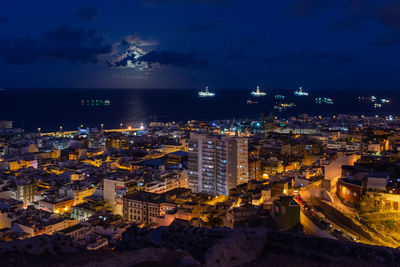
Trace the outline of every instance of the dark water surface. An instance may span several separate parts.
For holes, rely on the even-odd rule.
[[[285,117],[305,113],[312,115],[336,115],[340,113],[362,115],[400,115],[400,92],[326,91],[320,91],[310,92],[309,96],[297,97],[290,91],[268,91],[266,97],[251,98],[259,104],[246,104],[246,100],[250,98],[250,90],[215,90],[215,98],[198,98],[196,90],[156,89],[130,90],[126,89],[87,89],[83,90],[73,89],[54,90],[30,89],[9,89],[0,91],[0,120],[14,120],[14,127],[22,127],[27,130],[36,130],[39,126],[44,131],[58,130],[61,125],[66,130],[76,129],[81,124],[91,127],[99,127],[103,123],[105,128],[119,128],[121,122],[125,125],[153,121],[156,115],[157,121],[185,121],[193,119],[206,120],[241,118],[257,119],[262,112],[269,113],[277,102],[286,103],[294,102],[296,106],[281,112],[276,111],[276,116]],[[370,96],[375,95],[378,99],[385,98],[390,99],[391,103],[383,104],[381,108],[374,108],[373,102],[357,100],[359,96]],[[334,105],[315,104],[315,97],[328,97],[333,99]],[[112,103],[108,106],[100,105],[86,105],[86,100],[108,100]],[[282,94],[287,97],[283,100],[274,100],[274,94]],[[85,101],[83,106],[81,100]]]

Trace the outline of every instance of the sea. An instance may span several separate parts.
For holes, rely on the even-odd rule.
[[[39,127],[42,131],[56,131],[62,126],[64,130],[74,130],[81,126],[93,128],[100,128],[102,123],[104,128],[111,129],[130,126],[134,127],[141,123],[156,121],[164,122],[171,121],[181,122],[191,120],[201,120],[244,119],[257,120],[262,113],[267,114],[273,111],[276,117],[287,118],[301,114],[305,114],[321,116],[331,116],[341,114],[347,114],[371,116],[400,116],[400,91],[381,91],[377,92],[359,91],[309,91],[309,96],[295,96],[293,91],[286,91],[268,90],[266,96],[260,97],[251,97],[250,90],[210,90],[215,92],[215,97],[199,98],[196,90],[174,89],[0,89],[0,120],[12,120],[15,128],[22,128],[28,131],[36,131]],[[282,103],[294,103],[296,106],[280,111],[273,108]],[[315,98],[331,98],[335,104],[317,104]],[[383,103],[381,107],[374,107],[375,103],[380,103],[382,99],[388,99],[390,103]],[[277,94],[284,95],[286,99],[280,100],[274,99]],[[376,96],[376,102],[367,99],[372,96]],[[248,99],[259,103],[247,104]],[[364,97],[365,101],[358,98]]]

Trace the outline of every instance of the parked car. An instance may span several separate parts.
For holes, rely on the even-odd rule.
[[[328,222],[326,220],[322,220],[321,219],[320,224],[323,230],[330,230],[332,229],[332,225]]]

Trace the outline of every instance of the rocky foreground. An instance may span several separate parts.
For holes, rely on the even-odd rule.
[[[26,240],[9,242],[0,244],[0,266],[129,266],[274,266],[400,266],[400,251],[393,248],[379,247],[302,235],[263,228],[248,228],[231,230],[224,228],[209,229],[205,228],[181,227],[163,227],[152,230],[142,229],[131,227],[126,231],[114,250],[108,249],[93,251],[87,251],[82,248],[74,247],[71,240],[63,236],[41,236]]]

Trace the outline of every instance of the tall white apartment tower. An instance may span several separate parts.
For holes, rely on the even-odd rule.
[[[200,193],[205,193],[211,195],[228,195],[230,189],[235,188],[237,185],[248,182],[248,140],[245,138],[191,133],[189,141],[189,187],[193,192]]]

